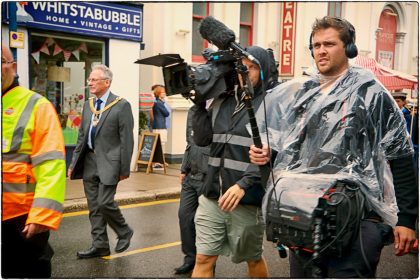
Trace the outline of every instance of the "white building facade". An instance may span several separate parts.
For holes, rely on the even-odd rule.
[[[176,3],[164,2],[130,2],[131,7],[136,6],[142,7],[142,41],[133,41],[117,38],[99,39],[88,34],[80,39],[102,44],[103,57],[108,57],[100,62],[108,64],[114,73],[112,90],[130,101],[136,123],[135,134],[138,135],[138,92],[150,92],[151,85],[163,82],[162,69],[154,66],[133,64],[136,60],[160,54],[178,53],[189,64],[199,64],[205,62],[200,56],[200,51],[207,47],[213,47],[202,40],[198,31],[198,25],[201,19],[210,15],[222,22],[235,32],[237,41],[243,46],[252,45],[273,49],[276,59],[280,64],[280,73],[279,80],[287,80],[300,76],[305,69],[314,66],[309,50],[309,38],[314,20],[326,15],[339,16],[346,19],[354,25],[356,32],[356,43],[360,54],[373,58],[393,69],[412,75],[418,76],[418,44],[419,8],[417,2],[361,2],[244,2],[240,3],[206,2],[180,2]],[[186,145],[185,134],[187,110],[193,103],[177,95],[168,97],[172,110],[171,123],[168,133],[168,141],[164,152],[168,162],[180,162]],[[25,49],[18,49],[18,70],[22,84],[31,84],[30,72],[28,68],[33,58],[28,50],[32,33],[38,34],[29,27],[19,27],[18,31],[25,32]],[[8,36],[7,25],[2,25],[3,42]],[[137,147],[133,155],[133,169],[134,171],[137,152]],[[54,35],[63,36],[62,32]],[[129,2],[118,3],[124,5]]]

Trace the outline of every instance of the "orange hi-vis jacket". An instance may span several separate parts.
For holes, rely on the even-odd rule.
[[[64,140],[59,120],[55,110],[51,103],[44,97],[21,86],[16,86],[2,96],[2,221],[23,215],[28,214],[26,224],[34,223],[43,225],[53,230],[57,229],[62,218],[65,190],[66,170]]]

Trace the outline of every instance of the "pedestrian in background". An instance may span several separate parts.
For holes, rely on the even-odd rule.
[[[153,108],[153,114],[154,118],[152,128],[153,126],[153,132],[160,134],[160,138],[162,147],[163,154],[165,152],[165,148],[167,140],[167,129],[166,118],[169,117],[169,112],[165,104],[166,93],[164,85],[154,85],[152,87],[156,99]],[[160,163],[157,163],[152,167],[157,168],[163,167]]]
[[[415,180],[412,157],[413,151],[404,120],[390,94],[375,78],[373,74],[367,70],[349,65],[349,58],[357,57],[356,36],[353,25],[344,19],[333,17],[325,17],[315,21],[311,32],[310,49],[319,73],[293,90],[293,81],[279,86],[266,97],[267,111],[257,112],[257,119],[264,115],[270,116],[265,120],[270,138],[270,152],[266,143],[261,150],[251,145],[250,158],[252,163],[260,165],[266,164],[271,160],[274,164],[275,183],[268,182],[266,194],[277,193],[284,195],[289,191],[296,191],[297,187],[311,189],[310,196],[316,195],[314,184],[334,186],[335,181],[353,182],[355,187],[360,185],[360,191],[366,201],[358,211],[360,220],[352,221],[358,224],[345,230],[353,234],[354,238],[338,239],[343,244],[350,240],[340,256],[338,252],[330,253],[326,250],[332,243],[316,254],[306,248],[298,247],[289,249],[290,277],[295,278],[320,277],[325,278],[374,278],[383,246],[391,243],[394,236],[395,255],[400,256],[408,253],[412,247],[415,240],[415,226],[418,213],[418,190]],[[290,201],[290,207],[301,210],[302,200]],[[272,201],[267,196],[264,200],[265,210]],[[349,206],[341,210],[352,212]],[[300,227],[312,226],[304,224]]]
[[[393,92],[392,91],[392,95],[402,113],[403,113],[406,123],[408,132],[410,133],[411,127],[411,114],[410,110],[406,107],[407,101],[406,102],[407,94],[408,93],[405,93],[401,90],[397,90]]]
[[[51,259],[54,252],[48,242],[51,230],[58,230],[62,217],[65,188],[65,177],[66,173],[64,139],[57,114],[53,106],[46,98],[19,85],[15,62],[10,49],[6,45],[2,44],[2,140],[2,225],[1,229],[2,237],[2,278],[51,278]]]
[[[107,232],[107,224],[113,229],[119,238],[115,248],[116,253],[122,252],[128,248],[134,232],[127,224],[117,204],[114,199],[118,182],[128,178],[130,174],[130,165],[134,142],[133,133],[134,122],[131,108],[128,101],[113,94],[110,90],[113,77],[111,70],[106,65],[96,65],[92,70],[87,81],[90,93],[95,96],[85,102],[82,114],[82,123],[79,130],[78,140],[68,172],[68,176],[72,179],[83,179],[84,189],[88,203],[89,215],[91,226],[92,245],[88,250],[76,252],[79,258],[89,258],[105,256],[110,254],[109,242]]]
[[[195,244],[196,234],[194,220],[195,215],[198,204],[198,199],[202,192],[202,187],[207,173],[208,159],[210,148],[209,146],[203,147],[198,146],[194,143],[193,136],[194,133],[192,128],[193,110],[191,107],[188,112],[187,121],[187,128],[186,133],[187,145],[182,162],[180,179],[182,186],[180,197],[180,203],[178,212],[182,251],[185,255],[183,263],[181,266],[175,269],[175,274],[184,274],[193,270],[195,264],[196,252],[196,248]]]

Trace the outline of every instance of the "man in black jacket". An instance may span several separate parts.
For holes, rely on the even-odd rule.
[[[328,183],[344,179],[359,187],[363,194],[366,202],[360,210],[364,214],[358,222],[360,226],[355,227],[356,237],[349,245],[350,249],[341,255],[318,252],[320,256],[309,252],[300,247],[291,248],[289,256],[291,278],[303,278],[317,276],[324,278],[374,278],[382,249],[391,239],[393,226],[395,254],[399,256],[408,253],[415,240],[415,225],[418,214],[418,189],[416,185],[412,159],[413,150],[406,128],[404,118],[390,95],[368,70],[350,66],[348,59],[357,56],[354,27],[348,22],[339,18],[325,17],[314,23],[311,35],[311,49],[319,74],[304,82],[298,90],[290,90],[293,86],[291,82],[276,88],[272,95],[267,97],[268,108],[266,113],[269,117],[266,121],[274,162],[275,184],[268,183],[267,194],[274,190],[283,194],[300,186],[311,186],[311,192],[320,182]],[[251,146],[250,157],[252,163],[262,165],[270,161],[268,146],[264,144],[262,150]],[[291,206],[300,207],[304,199],[303,194],[298,202]],[[289,243],[293,238],[285,238],[279,242]],[[263,205],[268,205],[270,198],[264,197]]]
[[[201,106],[194,106],[195,113],[193,127],[195,133],[193,138],[197,144],[203,146],[211,144],[208,171],[203,188],[203,194],[199,199],[199,205],[195,216],[197,253],[195,266],[192,277],[206,278],[214,276],[214,267],[219,255],[232,255],[233,263],[248,262],[249,277],[263,278],[268,276],[267,266],[262,254],[263,250],[262,246],[264,231],[260,209],[264,190],[261,184],[260,173],[258,167],[249,163],[249,147],[252,142],[251,136],[245,127],[249,121],[243,100],[244,96],[242,89],[236,91],[223,94],[214,100],[208,112]],[[267,50],[254,46],[246,50],[259,60],[261,68],[247,59],[243,59],[242,63],[248,68],[248,76],[254,90],[252,105],[257,110],[264,98],[264,86],[260,76],[271,77],[270,65],[275,65],[273,56]]]
[[[207,173],[208,159],[210,148],[209,146],[203,147],[197,146],[194,142],[193,137],[194,133],[192,128],[193,112],[193,107],[191,107],[188,112],[187,121],[187,128],[186,132],[187,146],[184,155],[181,167],[181,173],[180,178],[182,186],[180,197],[180,202],[178,214],[181,238],[181,243],[182,251],[185,255],[183,264],[174,270],[176,274],[184,274],[193,270],[195,264],[196,252],[195,240],[196,234],[194,222],[195,213],[198,206],[198,199],[202,192],[202,187]]]

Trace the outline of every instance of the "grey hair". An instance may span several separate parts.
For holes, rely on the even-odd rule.
[[[110,80],[110,82],[112,82],[113,74],[111,70],[105,65],[103,64],[98,64],[100,65],[95,65],[92,69],[92,71],[96,70],[100,70],[103,74],[103,78],[106,79]]]

